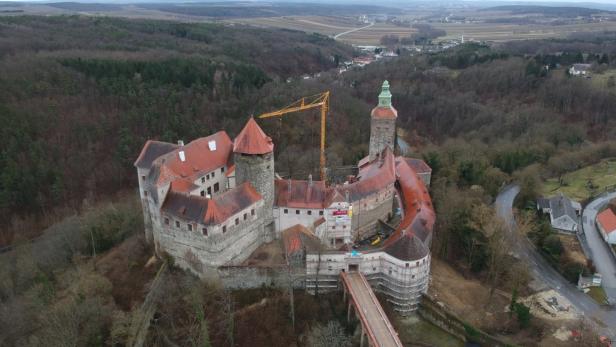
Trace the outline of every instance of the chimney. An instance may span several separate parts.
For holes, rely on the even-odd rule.
[[[345,193],[345,199],[348,204],[350,202],[349,198],[349,194],[350,195],[348,190],[346,190]]]
[[[291,178],[289,178],[288,181],[288,192],[291,192]]]
[[[308,177],[308,182],[309,186],[312,186],[313,184],[313,179],[311,174],[309,174]]]
[[[182,163],[186,161],[185,153],[183,149],[184,143],[182,140],[178,140],[178,145],[180,148],[179,152],[178,153],[179,157]]]

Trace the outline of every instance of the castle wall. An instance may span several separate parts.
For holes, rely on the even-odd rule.
[[[370,160],[375,159],[386,147],[390,147],[390,149],[394,150],[396,133],[396,119],[381,119],[371,118],[371,126],[369,150],[369,154]]]
[[[430,268],[430,255],[418,260],[410,261],[404,261],[396,258],[384,252],[360,253],[354,257],[351,253],[339,252],[310,253],[306,257],[306,288],[311,292],[318,285],[320,291],[333,290],[337,289],[336,279],[339,278],[340,272],[350,270],[349,265],[358,265],[358,271],[363,273],[376,291],[384,293],[393,305],[394,309],[404,315],[416,310],[421,298],[421,294],[426,292],[428,287]]]
[[[388,187],[378,192],[356,201],[351,202],[353,206],[352,229],[355,233],[353,236],[357,239],[361,239],[374,233],[378,226],[378,220],[380,219],[386,221],[393,211],[393,203],[395,188],[392,182]]]
[[[275,177],[274,170],[274,157],[272,153],[261,155],[246,155],[234,153],[235,171],[235,182],[238,186],[245,182],[250,182],[253,186],[263,197],[265,209],[263,215],[267,220],[268,224],[273,221],[274,184]]]
[[[285,207],[273,207],[273,214],[276,224],[276,233],[279,234],[286,229],[295,225],[300,224],[309,228],[313,227],[314,222],[323,217],[324,209],[308,209]]]
[[[193,223],[192,230],[188,230],[188,222],[173,216],[162,215],[158,218],[159,222],[154,225],[154,238],[158,254],[166,253],[172,256],[179,267],[191,270],[198,274],[204,273],[204,266],[218,266],[230,263],[237,264],[243,262],[263,242],[266,236],[262,215],[264,211],[262,201],[241,211],[230,218],[223,224],[215,226],[206,226]],[[251,213],[252,207],[256,208],[254,217]],[[207,228],[207,236],[203,234],[203,228]],[[247,220],[243,220],[243,214],[247,214]],[[235,226],[235,219],[239,219],[239,224]],[[170,219],[168,224],[164,223],[166,218]],[[176,226],[176,221],[180,222],[180,228]],[[223,232],[223,226],[226,226],[226,232]]]
[[[192,181],[195,185],[199,186],[199,189],[195,189],[191,194],[204,196],[208,195],[213,196],[218,195],[226,191],[228,185],[227,178],[225,174],[227,170],[226,166],[222,166],[211,171],[205,172],[194,180]]]
[[[217,268],[217,275],[223,286],[230,289],[243,289],[258,288],[264,286],[271,286],[286,289],[291,285],[295,288],[304,288],[305,269],[290,269],[285,265],[266,267],[248,266],[224,266]]]

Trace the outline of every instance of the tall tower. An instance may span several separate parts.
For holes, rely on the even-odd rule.
[[[245,182],[250,182],[253,186],[262,196],[264,200],[263,216],[266,221],[273,220],[274,182],[274,159],[273,150],[274,146],[271,138],[267,136],[252,117],[248,121],[243,129],[235,139],[233,148],[235,169],[236,183],[237,186]]]
[[[379,101],[377,106],[371,111],[371,126],[369,152],[370,161],[374,159],[388,146],[393,151],[395,147],[396,129],[397,110],[392,106],[391,99],[392,96],[389,89],[389,85],[388,81],[384,81],[382,85],[382,89],[379,95]]]

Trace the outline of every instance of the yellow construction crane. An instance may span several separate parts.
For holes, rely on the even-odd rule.
[[[286,114],[321,107],[321,119],[320,142],[320,179],[325,181],[325,169],[326,165],[325,150],[326,126],[326,119],[329,106],[329,100],[330,92],[327,91],[322,93],[307,97],[304,97],[296,101],[282,109],[275,111],[259,115],[258,118],[262,118],[281,117]]]

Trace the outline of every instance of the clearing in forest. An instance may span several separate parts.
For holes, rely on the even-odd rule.
[[[570,198],[577,201],[582,201],[602,192],[607,188],[614,186],[616,183],[616,158],[603,160],[596,164],[584,167],[578,170],[565,174],[560,179],[560,183],[558,177],[547,179],[544,183],[541,190],[541,194],[545,196],[551,196],[561,192]]]

